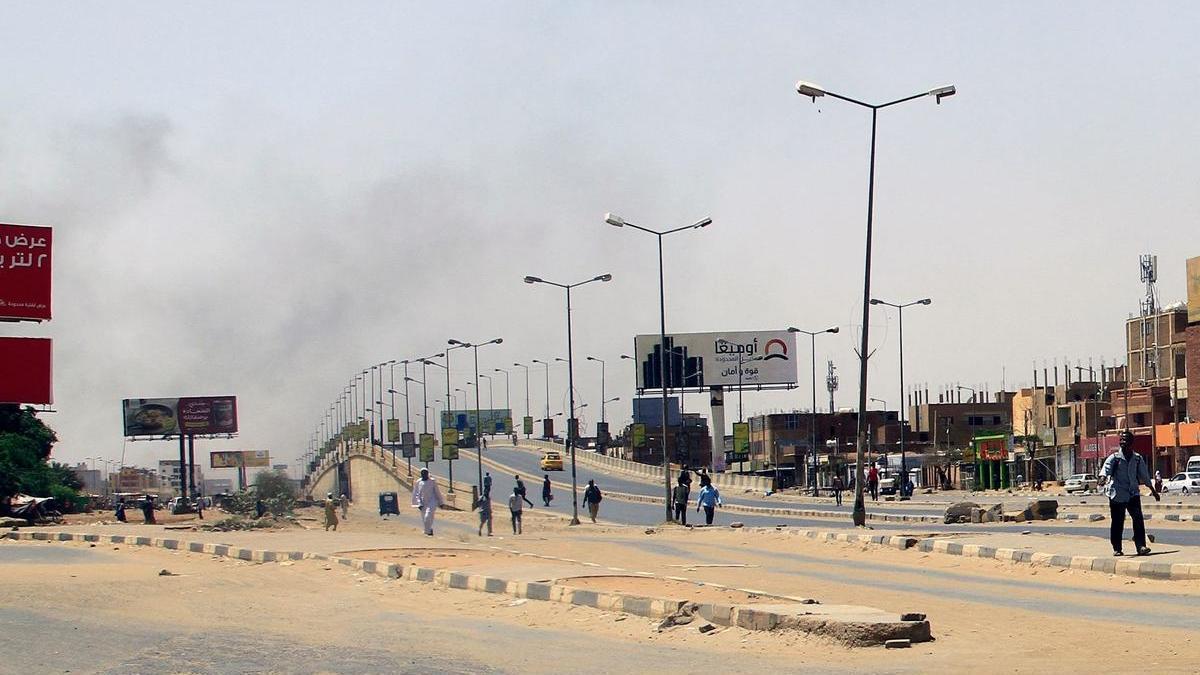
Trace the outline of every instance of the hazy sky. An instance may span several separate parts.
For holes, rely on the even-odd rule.
[[[1137,254],[1158,253],[1163,302],[1184,298],[1184,258],[1197,254],[1198,18],[1195,3],[797,3],[43,3],[7,4],[0,27],[0,221],[55,226],[55,321],[0,328],[4,334],[54,337],[57,459],[99,455],[144,464],[175,453],[172,443],[122,443],[121,398],[234,393],[240,398],[241,438],[198,449],[269,449],[278,462],[298,456],[330,401],[364,365],[439,352],[449,337],[472,341],[502,336],[505,344],[480,351],[482,370],[567,355],[563,293],[520,282],[526,273],[568,283],[611,272],[615,281],[573,293],[577,384],[589,429],[598,416],[599,367],[582,356],[607,358],[612,422],[629,418],[632,335],[658,331],[657,269],[653,238],[603,224],[606,210],[650,227],[671,228],[711,215],[713,226],[672,236],[665,247],[668,331],[842,327],[819,342],[818,369],[831,357],[840,369],[839,405],[855,404],[870,115],[836,100],[809,101],[793,91],[797,78],[876,102],[954,83],[960,93],[939,106],[926,98],[880,113],[873,293],[893,301],[933,297],[933,306],[906,311],[906,373],[910,382],[982,384],[1025,383],[1033,362],[1123,355],[1122,319],[1138,305]],[[870,396],[898,403],[895,316],[875,311]],[[746,394],[747,411],[810,406],[807,385],[790,393]],[[551,412],[564,410],[566,368],[551,369]],[[524,377],[514,368],[513,408],[524,414]],[[461,350],[453,363],[454,388],[471,378]],[[541,372],[532,379],[534,416],[545,407]]]

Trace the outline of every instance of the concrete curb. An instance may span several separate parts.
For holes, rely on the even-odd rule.
[[[1140,578],[1176,581],[1200,579],[1200,563],[1164,563],[1138,559],[1131,556],[1123,558],[1067,555],[1038,552],[1022,549],[1003,548],[974,544],[965,544],[941,539],[904,536],[867,535],[806,530],[787,530],[790,534],[828,542],[863,543],[905,550],[911,548],[921,552],[991,559],[1042,566],[1098,572]],[[748,528],[754,531],[779,531],[773,528]]]
[[[909,639],[913,642],[924,642],[932,639],[928,620],[889,622],[848,622],[824,615],[799,616],[794,613],[776,612],[753,606],[712,603],[693,603],[686,600],[583,589],[552,582],[511,581],[484,575],[338,556],[289,551],[272,551],[232,547],[228,545],[129,535],[109,535],[38,531],[34,532],[7,532],[1,537],[17,541],[81,542],[143,546],[208,554],[259,563],[309,559],[339,564],[380,577],[432,584],[448,588],[507,595],[517,598],[557,602],[657,619],[684,614],[695,614],[714,624],[763,631],[790,629],[830,637],[853,646],[882,645],[890,639]]]

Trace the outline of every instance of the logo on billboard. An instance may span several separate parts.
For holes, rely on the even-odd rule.
[[[777,338],[773,338],[766,343],[764,350],[764,360],[779,359],[788,359],[788,348],[785,342]]]
[[[202,397],[147,399],[124,399],[123,404],[124,430],[126,436],[159,436],[182,435],[231,434],[238,432],[236,405],[236,397],[230,396]]]

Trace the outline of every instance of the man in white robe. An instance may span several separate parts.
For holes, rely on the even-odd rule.
[[[436,510],[445,502],[435,479],[431,478],[427,469],[421,469],[420,478],[414,486],[412,501],[412,505],[420,510],[425,535],[433,536],[433,523]]]

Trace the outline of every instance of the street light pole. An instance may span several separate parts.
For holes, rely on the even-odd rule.
[[[660,293],[660,379],[662,406],[662,430],[661,445],[666,497],[665,503],[666,521],[672,522],[670,466],[667,443],[668,415],[667,365],[668,359],[666,342],[665,319],[665,281],[663,259],[663,236],[690,229],[700,229],[712,223],[712,218],[705,218],[691,225],[664,231],[657,231],[633,224],[614,214],[608,213],[605,217],[605,222],[616,227],[630,227],[656,236],[658,245]]]
[[[475,391],[475,418],[476,444],[475,449],[477,457],[478,473],[478,486],[481,491],[483,486],[482,453],[480,438],[482,433],[479,406],[479,386],[478,347],[483,346],[502,343],[503,339],[499,337],[483,343],[469,343],[453,339],[447,340],[452,349],[455,345],[463,347],[471,347],[474,353]]]
[[[944,98],[956,94],[956,89],[952,86],[941,87],[881,104],[871,104],[837,94],[805,82],[798,82],[796,89],[800,95],[814,99],[827,95],[871,110],[871,133],[865,247],[861,342],[859,353],[860,367],[856,457],[855,498],[852,518],[855,526],[864,526],[866,519],[862,480],[865,448],[867,444],[866,416],[869,345],[869,323],[873,214],[877,125],[877,113],[881,109],[928,96],[934,96],[938,104]]]
[[[541,363],[545,368],[546,403],[546,408],[545,419],[550,419],[549,390],[549,376],[548,372],[549,368],[549,363],[538,359],[532,359],[532,363]]]
[[[603,274],[590,279],[572,284],[562,284],[532,276],[524,276],[524,282],[528,284],[542,283],[564,289],[566,297],[568,364],[568,406],[569,413],[566,440],[571,462],[573,516],[570,525],[579,525],[576,459],[575,449],[578,426],[574,401],[573,370],[573,349],[572,326],[571,289],[593,282],[609,282],[612,278],[612,274]]]
[[[932,301],[928,298],[906,303],[894,303],[878,299],[871,299],[871,304],[889,306],[898,309],[899,341],[899,372],[901,405],[900,406],[900,416],[901,486],[907,486],[908,470],[906,459],[906,418],[907,406],[905,402],[903,335],[903,310],[907,307],[918,305],[930,305]],[[898,498],[904,500],[908,498],[902,494]]]
[[[813,482],[812,489],[814,498],[819,495],[819,489],[817,483],[818,466],[816,444],[815,418],[817,409],[816,398],[816,371],[815,348],[815,336],[819,334],[835,334],[839,332],[839,326],[833,326],[821,331],[808,331],[793,327],[788,328],[789,332],[807,334],[810,338],[811,347],[812,389],[812,407],[810,417],[810,451],[813,456]],[[794,461],[794,466],[798,466],[798,463]]]
[[[526,413],[525,417],[531,417],[529,385],[529,366],[519,363],[514,362],[514,366],[523,368],[525,371],[525,393]],[[530,434],[526,434],[526,437],[529,438]]]
[[[593,356],[586,356],[587,360],[599,362],[601,366],[602,375],[601,382],[602,397],[601,418],[601,422],[606,423],[605,403],[606,399],[605,386],[605,367],[606,365],[604,360]]]
[[[495,368],[493,372],[503,373],[505,377],[505,402],[510,420],[511,420],[512,412],[510,396],[510,374],[507,369]],[[510,429],[511,432],[515,433],[515,424],[513,424],[514,429]]]

